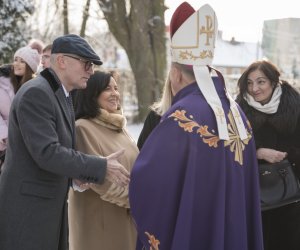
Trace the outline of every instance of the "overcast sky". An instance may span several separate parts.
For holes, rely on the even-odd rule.
[[[300,13],[297,0],[279,0],[275,1],[265,0],[210,0],[206,1],[200,0],[186,0],[197,10],[204,4],[210,4],[215,11],[218,19],[219,29],[223,31],[223,39],[229,40],[234,36],[236,40],[241,41],[254,42],[261,41],[263,24],[264,20],[295,17],[296,18],[300,18]],[[181,0],[165,0],[165,4],[170,8],[165,13],[165,21],[168,26],[172,14],[175,10],[183,1]]]

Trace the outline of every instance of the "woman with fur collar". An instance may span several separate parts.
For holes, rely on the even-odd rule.
[[[121,249],[134,250],[136,243],[136,230],[131,216],[129,211],[128,186],[124,187],[117,186],[116,184],[106,181],[103,185],[91,184],[88,185],[89,189],[81,192],[70,190],[69,195],[69,214],[70,250],[80,250],[85,249],[94,250]],[[126,128],[126,119],[120,109],[120,96],[117,84],[112,74],[96,71],[88,80],[86,89],[77,90],[75,100],[76,124],[76,149],[87,154],[98,155],[105,157],[118,150],[124,148],[125,152],[119,159],[120,163],[130,172],[134,162],[139,152],[135,142],[128,134]]]
[[[257,157],[259,162],[266,162],[275,163],[287,158],[292,165],[295,166],[298,176],[300,175],[300,96],[297,90],[292,87],[288,82],[279,80],[280,74],[278,69],[270,62],[264,60],[252,63],[241,76],[238,82],[240,93],[237,98],[237,101],[245,113],[252,127],[257,150]],[[300,249],[300,203],[294,203],[282,207],[262,212],[264,243],[265,250],[281,250],[283,249],[296,250]]]

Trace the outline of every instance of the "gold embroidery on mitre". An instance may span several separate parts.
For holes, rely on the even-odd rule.
[[[174,117],[174,121],[178,121],[178,125],[182,128],[187,132],[192,133],[194,128],[198,128],[195,132],[200,135],[204,143],[208,144],[209,147],[217,148],[220,140],[218,136],[214,134],[214,131],[210,132],[208,130],[208,125],[200,125],[196,122],[194,120],[190,119],[186,116],[186,110],[177,110],[168,117]],[[227,124],[229,135],[229,140],[223,142],[225,147],[229,146],[230,151],[234,153],[234,160],[241,165],[243,164],[243,155],[242,153],[252,136],[247,129],[247,135],[248,135],[247,139],[241,140],[239,135],[238,130],[233,117],[233,113],[229,112],[228,117],[229,123]]]
[[[144,233],[146,234],[148,238],[148,242],[150,245],[150,250],[159,250],[158,244],[159,246],[160,242],[160,241],[156,239],[154,235],[151,235],[147,232]]]
[[[229,146],[231,152],[234,152],[235,158],[234,156],[234,160],[238,162],[241,166],[243,163],[243,152],[245,148],[245,145],[248,145],[249,140],[253,137],[252,136],[247,129],[247,138],[243,140],[242,141],[240,137],[238,131],[232,112],[229,112],[228,117],[229,121],[228,128],[229,136],[229,140],[225,141],[224,142],[224,147]]]
[[[187,50],[183,51],[180,51],[179,57],[184,60],[190,59],[194,60],[201,59],[209,58],[213,58],[213,52],[210,50],[204,50],[201,52],[199,52],[199,55],[194,55],[192,51],[188,51]]]
[[[206,39],[205,46],[210,46],[210,39],[213,39],[213,44],[215,41],[215,29],[216,31],[215,25],[216,21],[214,20],[216,19],[215,14],[213,17],[209,15],[204,16],[206,20],[205,27],[203,24],[200,29],[199,26],[199,12],[197,12],[196,25],[196,31],[197,29],[196,37],[196,44],[192,45],[187,45],[176,46],[171,44],[171,49],[199,49],[200,47],[200,35],[206,35]],[[191,59],[195,60],[198,59],[213,58],[213,51],[211,50],[203,50],[199,52],[199,55],[194,55],[193,52],[187,50],[183,51],[182,50],[178,52],[180,53],[180,58],[185,59]]]

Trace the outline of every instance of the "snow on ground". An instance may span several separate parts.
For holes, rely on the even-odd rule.
[[[129,133],[134,139],[137,143],[138,138],[143,126],[143,123],[139,123],[137,124],[127,124],[127,129]]]

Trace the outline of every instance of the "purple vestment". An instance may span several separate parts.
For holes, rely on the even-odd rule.
[[[143,245],[146,249],[155,249],[157,243],[160,250],[263,250],[257,161],[254,140],[250,126],[243,113],[242,115],[249,138],[243,141],[239,138],[232,114],[229,110],[229,103],[224,92],[223,85],[218,78],[213,78],[225,112],[229,131],[230,141],[219,141],[215,116],[199,89],[196,83],[191,84],[178,92],[169,111],[163,116],[160,123],[152,132],[145,143],[134,165],[131,176],[129,195],[132,214],[137,226],[139,240],[137,249],[141,250]]]

